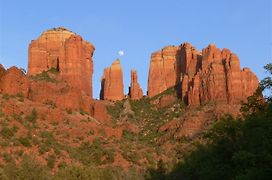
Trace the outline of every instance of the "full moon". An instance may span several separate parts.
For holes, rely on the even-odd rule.
[[[118,52],[119,56],[124,56],[124,51],[121,50]]]

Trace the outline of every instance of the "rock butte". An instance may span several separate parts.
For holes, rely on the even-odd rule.
[[[138,82],[138,78],[136,70],[131,70],[131,83],[129,89],[129,97],[133,100],[138,100],[142,98],[143,96],[143,92],[141,88],[139,83]]]
[[[104,71],[103,75],[101,79],[101,85],[100,98],[103,100],[108,100],[115,101],[124,99],[124,95],[123,88],[124,90],[123,79],[123,75],[122,68],[119,60],[118,59],[114,61],[110,67],[104,69]]]
[[[175,86],[180,93],[181,98],[186,104],[193,105],[198,105],[206,103],[210,101],[215,101],[219,103],[233,104],[237,104],[246,99],[246,98],[254,93],[258,86],[258,80],[255,74],[251,72],[249,68],[240,69],[240,62],[238,57],[227,49],[223,49],[221,50],[213,44],[211,44],[200,52],[188,43],[184,43],[179,46],[170,46],[163,48],[163,49],[152,54],[151,58],[148,81],[148,96],[152,97],[166,90],[171,87]]]
[[[85,41],[78,35],[64,28],[60,27],[43,32],[41,36],[36,40],[34,40],[30,43],[28,57],[29,55],[28,66],[28,71],[27,75],[30,76],[35,75],[53,68],[57,69],[60,73],[61,77],[68,82],[72,87],[76,87],[78,88],[87,95],[92,97],[92,85],[93,65],[93,61],[92,57],[95,49],[93,45],[89,42]]]

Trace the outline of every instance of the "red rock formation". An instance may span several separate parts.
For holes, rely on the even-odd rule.
[[[41,81],[31,81],[30,86],[30,88],[29,99],[33,101],[38,102],[45,104],[48,104],[55,103],[57,107],[61,107],[63,109],[83,109],[87,112],[89,112],[89,110],[83,108],[83,101],[86,101],[91,98],[82,99],[84,98],[81,94],[80,90],[76,88],[70,87],[68,83],[64,82],[55,83],[51,82]]]
[[[105,69],[104,70],[104,71],[101,82],[101,87],[100,98],[103,100],[109,100],[114,101],[121,100],[124,98],[124,94],[123,89],[124,89],[123,80],[123,75],[122,68],[119,60],[118,59],[114,61],[111,66]]]
[[[178,63],[180,63],[179,58],[180,60],[180,49],[182,49],[178,46],[168,46],[159,51],[156,52],[151,55],[150,67],[149,71],[148,84],[148,97],[152,97],[166,90],[167,89],[176,85],[180,77],[180,67]]]
[[[102,122],[107,123],[111,122],[111,118],[108,114],[107,109],[107,105],[106,103],[102,101],[98,101],[94,100],[91,105],[92,109],[91,110],[91,115],[96,119]]]
[[[136,100],[141,99],[143,96],[143,92],[138,82],[138,78],[136,70],[131,70],[131,82],[129,90],[129,95],[131,99]]]
[[[225,104],[238,104],[254,93],[258,86],[258,80],[255,74],[253,73],[247,68],[241,71],[238,57],[227,49],[223,49],[222,51],[213,44],[210,44],[207,48],[203,49],[201,53],[188,43],[185,43],[180,46],[166,48],[162,50],[152,54],[149,73],[148,90],[148,95],[151,97],[160,93],[170,87],[180,84],[181,94],[181,99],[190,105],[198,105],[212,101]],[[166,59],[164,54],[168,55]]]
[[[188,76],[188,80],[191,81],[194,76],[199,70],[201,67],[201,54],[196,48],[189,44],[190,43],[185,42],[185,43],[181,45],[181,59],[178,60],[181,67],[181,73],[183,74],[187,74]]]
[[[202,69],[199,74],[199,82],[194,82],[194,86],[199,86],[199,101],[194,100],[193,94],[198,94],[197,90],[190,89],[192,96],[191,95],[192,100],[188,100],[190,105],[197,105],[211,101],[214,101],[218,103],[231,104],[239,104],[242,100],[246,100],[246,98],[254,93],[258,86],[258,80],[255,74],[248,69],[240,71],[240,63],[238,57],[227,49],[223,49],[221,52],[215,45],[210,45],[202,51]]]
[[[28,96],[29,88],[29,82],[26,76],[21,70],[16,67],[12,67],[5,71],[5,70],[1,68],[2,69],[0,73],[1,74],[0,77],[0,92],[10,94],[12,95],[21,94],[26,97]]]
[[[31,76],[53,68],[57,69],[60,73],[63,79],[70,83],[74,87],[78,88],[87,95],[92,96],[92,82],[93,66],[93,62],[92,58],[94,50],[94,46],[88,42],[84,41],[80,36],[64,28],[55,28],[44,32],[37,40],[33,40],[29,46],[28,76]]]

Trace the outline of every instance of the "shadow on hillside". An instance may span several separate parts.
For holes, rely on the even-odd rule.
[[[203,136],[207,143],[196,145],[194,151],[184,157],[183,163],[176,164],[171,172],[167,172],[167,167],[161,160],[158,164],[157,169],[148,169],[149,175],[148,180],[180,180],[184,179],[189,180],[195,180],[202,179],[206,180],[229,179],[254,179],[269,180],[272,176],[272,145],[271,141],[272,137],[272,104],[260,112],[251,114],[244,119],[243,120],[229,116],[224,117],[214,124],[210,130]]]

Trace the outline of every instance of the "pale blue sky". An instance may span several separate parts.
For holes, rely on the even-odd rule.
[[[216,43],[219,48],[227,47],[240,56],[241,67],[249,67],[257,74],[260,79],[266,75],[262,67],[270,61],[272,63],[272,6],[270,0],[148,0],[107,0],[87,1],[51,0],[42,1],[34,0],[0,0],[0,61],[5,67],[16,66],[27,68],[27,55],[28,45],[32,39],[36,39],[43,31],[54,27],[63,26],[75,32],[96,46],[94,57],[94,96],[99,98],[100,78],[104,68],[110,65],[118,57],[118,51],[123,50],[125,54],[121,59],[124,73],[125,92],[127,92],[130,81],[130,69],[137,69],[140,83],[145,92],[146,90],[150,57],[151,53],[168,45],[178,45],[183,42],[188,41],[200,50],[210,43]]]

